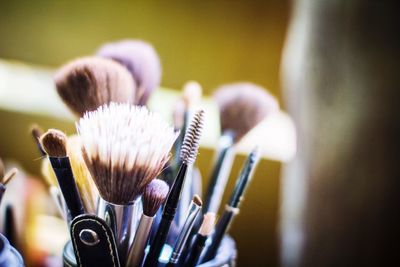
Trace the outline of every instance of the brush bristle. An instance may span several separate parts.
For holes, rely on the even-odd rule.
[[[185,104],[187,108],[195,107],[200,102],[202,95],[202,88],[200,84],[198,82],[194,81],[189,81],[184,85],[183,94],[183,99]]]
[[[192,200],[197,206],[202,206],[203,204],[203,203],[199,195],[196,194],[196,196],[195,194]]]
[[[254,84],[253,83],[240,83],[228,84],[221,87],[215,92],[214,96],[220,111],[220,120],[222,132],[229,130],[234,132],[235,137],[235,142],[237,142],[270,113],[279,109],[279,105],[275,97],[268,93],[266,89]]]
[[[7,185],[16,175],[18,173],[18,169],[17,168],[13,168],[7,172],[3,177],[2,179],[2,183],[3,185]]]
[[[159,86],[161,78],[161,66],[159,58],[156,51],[150,44],[140,40],[124,40],[116,42],[109,43],[102,46],[97,53],[100,56],[113,59],[126,67],[129,71],[137,83],[138,87],[135,98],[135,104],[140,105],[145,105],[152,92]]]
[[[40,153],[40,154],[44,155],[46,154],[41,145],[39,140],[41,136],[42,136],[44,132],[43,131],[37,124],[33,124],[30,128],[30,132]]]
[[[155,179],[149,183],[146,187],[143,194],[143,212],[146,216],[153,217],[157,212],[160,207],[164,202],[167,196],[169,191],[169,187],[167,183],[159,179]]]
[[[126,104],[112,104],[99,107],[96,111],[86,113],[76,126],[82,141],[84,159],[103,199],[114,204],[126,204],[135,200],[143,191],[146,186],[160,173],[170,156],[170,151],[178,133],[164,121],[160,115],[149,111],[145,107],[133,106]]]
[[[118,63],[108,59],[91,57],[77,59],[63,66],[55,75],[55,82],[58,94],[72,111],[81,117],[87,111],[93,111],[103,104],[107,104],[111,102],[124,103],[132,103],[134,98],[136,86],[135,82],[129,72],[122,66]]]
[[[186,132],[182,145],[180,155],[182,162],[186,164],[190,164],[194,162],[197,156],[198,151],[202,132],[203,128],[204,115],[204,111],[200,109],[194,116]]]
[[[64,157],[67,155],[66,150],[66,146],[67,138],[65,134],[61,131],[54,129],[50,129],[40,137],[40,143],[45,152],[51,157]]]
[[[198,233],[201,235],[205,236],[209,236],[213,232],[216,220],[216,214],[212,212],[209,212],[204,215],[203,221],[200,228]]]
[[[4,176],[5,172],[5,169],[4,164],[1,158],[0,159],[0,178]]]
[[[67,154],[69,157],[71,166],[82,201],[84,205],[85,209],[88,213],[94,213],[96,212],[98,193],[96,186],[87,167],[82,155],[82,144],[80,139],[78,135],[68,136],[67,147]]]

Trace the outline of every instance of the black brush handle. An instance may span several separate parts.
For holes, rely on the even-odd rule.
[[[77,216],[85,213],[83,206],[82,201],[78,192],[77,186],[72,171],[69,159],[68,157],[64,157],[60,158],[56,157],[49,157],[52,166],[60,187],[62,194],[64,198],[72,219],[73,219]]]
[[[212,242],[209,247],[208,247],[204,256],[201,263],[212,260],[216,256],[219,247],[225,234],[228,230],[231,223],[237,213],[237,212],[228,209],[231,207],[227,207],[218,223],[217,224],[214,234],[212,236]]]
[[[145,261],[144,267],[152,267],[157,266],[158,259],[168,235],[169,230],[172,222],[175,216],[183,185],[187,171],[188,165],[183,163],[180,167],[178,174],[168,196],[163,212],[162,219],[150,247],[150,249]]]
[[[197,234],[193,243],[192,248],[190,248],[190,253],[187,258],[184,264],[184,267],[193,267],[197,265],[199,261],[201,255],[205,247],[205,246],[208,236],[204,236],[199,234]]]

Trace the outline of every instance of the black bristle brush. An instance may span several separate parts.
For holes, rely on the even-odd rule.
[[[204,214],[204,216],[203,221],[198,232],[195,236],[192,244],[190,248],[189,249],[188,255],[186,261],[185,259],[184,267],[194,267],[198,265],[202,252],[203,252],[206,245],[206,242],[209,237],[212,233],[214,229],[216,218],[216,214],[211,212]]]
[[[140,220],[138,228],[134,238],[133,243],[128,254],[128,258],[126,266],[133,267],[137,267],[141,266],[143,260],[148,239],[151,228],[152,225],[157,212],[165,200],[169,191],[169,187],[167,183],[159,179],[155,179],[147,185],[142,196],[143,200],[143,213]]]
[[[278,101],[263,88],[251,83],[235,83],[225,85],[221,87],[215,92],[214,97],[220,112],[220,121],[222,134],[219,141],[216,158],[211,174],[205,197],[205,203],[204,212],[218,212],[221,201],[230,173],[234,158],[233,146],[237,143],[252,129],[269,114],[279,109]]]
[[[66,144],[67,146],[67,139],[66,135],[62,132],[58,130],[54,129],[50,129],[40,137],[40,142],[41,146],[48,156],[58,182],[61,191],[68,209],[71,220],[77,216],[85,213],[81,198],[80,197],[72,170],[69,158],[67,155]]]
[[[171,148],[178,135],[159,114],[151,112],[145,107],[134,106],[126,104],[111,103],[100,107],[94,111],[86,113],[76,126],[82,142],[82,153],[87,166],[100,194],[100,199],[98,209],[98,215],[105,220],[114,232],[117,244],[120,262],[124,266],[126,262],[129,247],[133,240],[136,229],[140,219],[142,206],[140,197],[148,184],[159,175],[169,158]]]
[[[164,207],[163,212],[162,219],[150,247],[149,253],[147,255],[144,264],[145,267],[153,267],[157,265],[160,254],[167,238],[170,227],[175,215],[180,197],[188,166],[194,163],[198,153],[199,143],[203,127],[204,111],[200,109],[194,116],[192,120],[185,136],[180,155],[182,160],[182,162],[176,178],[173,184]]]
[[[106,58],[114,60],[126,67],[137,84],[136,94],[135,92],[133,103],[137,105],[146,105],[153,91],[159,87],[162,71],[159,57],[152,45],[141,40],[122,40],[105,44],[97,51],[97,55]]]
[[[212,236],[212,241],[210,245],[207,249],[202,262],[208,261],[212,259],[216,256],[218,249],[224,236],[227,232],[234,218],[239,212],[239,206],[244,194],[251,179],[256,166],[259,159],[258,150],[256,147],[249,155],[246,160],[240,174],[238,178],[233,192],[228,203],[225,207],[225,209],[218,223],[217,223],[215,231]]]

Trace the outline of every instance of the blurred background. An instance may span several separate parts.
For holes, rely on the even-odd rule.
[[[288,23],[290,6],[288,1],[269,0],[265,1],[54,1],[48,0],[22,1],[0,1],[0,120],[2,124],[0,135],[0,156],[12,165],[16,164],[30,176],[40,177],[40,165],[36,148],[28,132],[30,125],[35,122],[45,128],[59,128],[69,133],[74,133],[74,125],[65,108],[52,89],[52,71],[73,58],[93,54],[102,43],[127,38],[138,38],[152,43],[161,58],[163,72],[161,84],[167,95],[177,96],[184,83],[189,80],[196,80],[202,85],[205,96],[210,96],[216,87],[224,83],[238,81],[250,81],[264,86],[282,103],[279,71],[282,51]],[[233,225],[232,234],[237,242],[239,266],[278,266],[279,258],[278,225],[278,211],[281,181],[280,177],[281,165],[288,157],[266,157],[260,163],[241,210],[240,215]],[[200,169],[204,170],[203,177],[208,177],[213,151],[210,146],[202,146],[197,162]],[[231,188],[245,156],[239,155],[236,159],[227,192]],[[38,251],[42,252],[49,248],[42,244]],[[33,183],[41,183],[40,178],[32,178]],[[49,223],[42,218],[38,224]]]

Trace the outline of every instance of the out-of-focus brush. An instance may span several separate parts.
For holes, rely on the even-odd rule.
[[[12,168],[12,169],[5,173],[5,170],[4,165],[2,160],[0,158],[0,173],[1,177],[0,188],[0,205],[4,194],[6,190],[6,185],[15,177],[18,172],[19,171],[15,168]]]
[[[137,83],[137,88],[133,103],[137,105],[146,105],[150,96],[153,92],[159,86],[161,78],[161,65],[157,53],[151,44],[140,40],[122,40],[116,42],[104,44],[97,52],[97,55],[115,60],[127,68]]]
[[[198,153],[199,143],[203,127],[204,111],[200,110],[195,115],[187,131],[182,147],[180,155],[181,155],[182,163],[176,178],[173,184],[164,208],[162,218],[152,243],[151,244],[149,252],[146,257],[144,264],[145,267],[152,267],[156,266],[161,252],[168,235],[171,224],[174,218],[180,197],[188,166],[194,163]]]
[[[225,85],[219,88],[215,93],[214,98],[219,108],[220,112],[221,135],[216,157],[215,164],[213,168],[206,193],[204,212],[213,212],[217,213],[227,183],[234,158],[233,146],[254,127],[269,114],[279,109],[278,101],[262,87],[249,83],[235,83]]]
[[[204,214],[204,218],[199,230],[197,234],[194,238],[194,240],[189,252],[187,259],[185,261],[184,266],[187,267],[194,267],[198,265],[200,257],[206,245],[206,242],[208,238],[212,233],[214,229],[216,218],[216,214],[211,212]]]
[[[51,129],[41,136],[40,141],[42,147],[49,157],[52,166],[58,182],[60,188],[65,201],[68,208],[71,219],[72,219],[79,215],[84,214],[84,208],[76,185],[71,166],[69,158],[67,155],[66,144],[67,146],[67,139],[66,135],[62,132],[55,129]]]
[[[46,153],[41,146],[39,140],[41,136],[42,136],[44,132],[43,131],[37,124],[33,124],[30,128],[30,132],[32,136],[37,147],[37,149],[41,156],[46,156]]]
[[[148,239],[152,224],[157,212],[162,204],[165,200],[169,191],[169,187],[166,182],[159,179],[154,179],[145,189],[143,195],[143,214],[141,217],[137,231],[131,248],[130,249],[127,262],[126,267],[137,267],[141,266],[145,253],[145,249]]]
[[[120,64],[109,59],[94,57],[87,57],[77,59],[63,66],[56,74],[54,78],[58,94],[66,104],[74,113],[80,117],[86,112],[95,110],[100,106],[111,102],[124,103],[132,103],[134,98],[136,85],[130,73]]]
[[[126,104],[111,103],[100,107],[95,111],[86,113],[76,126],[81,138],[83,157],[101,196],[98,209],[98,215],[106,221],[114,232],[117,244],[121,265],[125,266],[128,250],[133,238],[133,233],[131,229],[136,230],[140,215],[138,211],[141,207],[140,196],[146,187],[161,171],[170,156],[170,151],[178,133],[164,121],[160,115],[149,111],[145,107],[133,106]]]
[[[239,207],[240,203],[252,177],[254,171],[256,166],[259,159],[258,150],[256,147],[249,155],[244,165],[238,178],[233,192],[222,216],[217,225],[214,233],[212,236],[212,243],[207,249],[202,262],[209,261],[215,257],[221,242],[224,236],[227,232],[234,218],[239,212]]]
[[[199,196],[195,195],[190,203],[186,217],[180,233],[175,244],[169,263],[166,265],[169,267],[176,266],[180,264],[182,252],[186,246],[186,243],[202,206],[202,202]]]

